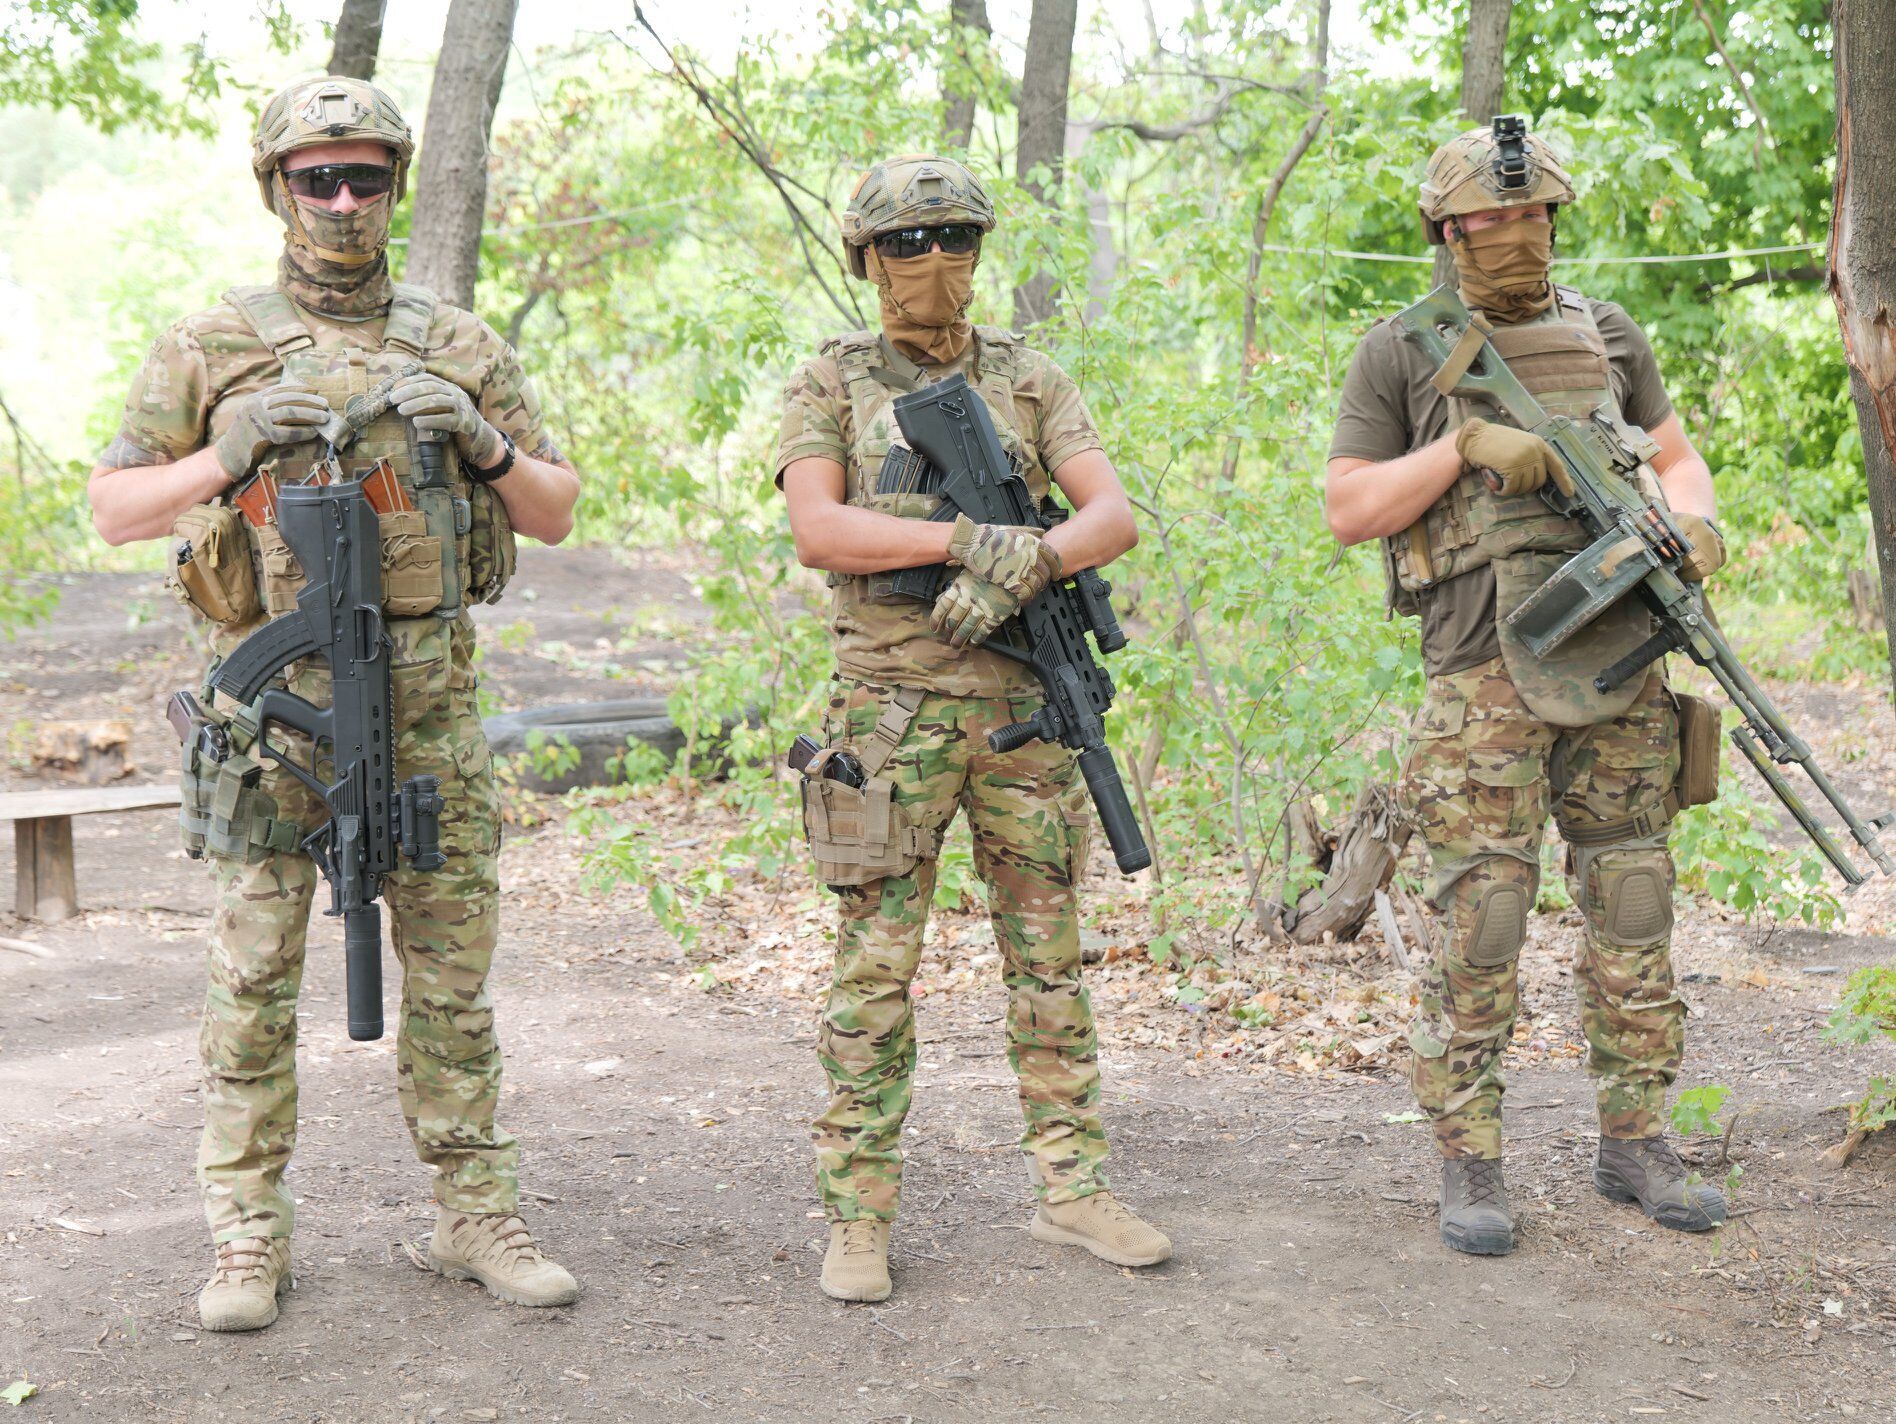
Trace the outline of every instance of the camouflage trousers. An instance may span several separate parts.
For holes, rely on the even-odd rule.
[[[882,771],[895,785],[894,798],[920,826],[943,833],[960,807],[968,813],[977,871],[984,882],[1008,995],[1007,1043],[1025,1125],[1020,1145],[1037,1168],[1036,1190],[1049,1202],[1071,1201],[1103,1189],[1107,1143],[1099,1113],[1100,1087],[1095,1026],[1081,971],[1075,887],[1087,853],[1092,812],[1069,749],[1038,742],[1002,755],[988,749],[987,734],[1032,712],[1037,700],[929,695]],[[910,986],[916,973],[938,867],[925,860],[910,873],[843,890],[834,977],[819,1027],[818,1054],[830,1084],[831,1102],[814,1124],[819,1193],[830,1219],[895,1219],[902,1166],[901,1129],[910,1105],[917,1050]],[[829,744],[859,743],[875,726],[890,688],[838,679],[824,725]]]
[[[485,984],[497,939],[499,807],[488,748],[474,704],[470,629],[454,629],[454,657],[445,656],[449,633],[436,619],[391,620],[398,660],[394,675],[397,774],[435,774],[446,806],[440,822],[445,867],[425,875],[403,866],[385,884],[385,912],[402,988],[396,1015],[398,1094],[418,1156],[434,1170],[436,1198],[451,1210],[509,1212],[517,1205],[517,1143],[495,1124],[502,1063]],[[302,852],[270,852],[249,862],[213,861],[217,900],[209,947],[209,989],[201,1029],[206,1121],[197,1164],[206,1213],[216,1241],[291,1234],[295,1206],[283,1183],[297,1127],[297,1003],[305,956],[305,933],[321,875]],[[263,788],[277,800],[277,817],[312,826],[322,818],[316,797],[274,764],[264,772]],[[328,701],[325,671],[317,667],[299,672],[292,688],[322,706]]]
[[[1427,841],[1434,868],[1433,902],[1446,920],[1446,941],[1425,974],[1411,1035],[1413,1088],[1444,1156],[1492,1158],[1501,1155],[1502,1060],[1517,1016],[1517,960],[1539,884],[1542,839],[1550,810],[1569,842],[1566,866],[1569,886],[1585,922],[1574,978],[1603,1135],[1616,1138],[1649,1137],[1663,1129],[1665,1097],[1681,1063],[1684,1007],[1675,992],[1670,954],[1672,862],[1666,847],[1664,803],[1679,769],[1678,716],[1657,669],[1630,708],[1620,716],[1580,730],[1555,728],[1530,714],[1499,658],[1466,671],[1430,678],[1425,702],[1412,727],[1401,791],[1407,809]]]

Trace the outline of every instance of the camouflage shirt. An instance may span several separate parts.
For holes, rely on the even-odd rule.
[[[170,463],[216,442],[235,420],[238,400],[281,380],[281,363],[232,304],[224,302],[180,320],[155,339],[132,383],[116,440],[99,458],[103,466],[117,468]],[[539,399],[515,352],[491,327],[474,315],[443,303],[437,308],[423,361],[429,371],[467,390],[483,417],[512,439],[520,451],[548,461],[563,458],[546,433]],[[385,320],[343,322],[299,306],[297,310],[320,350],[353,347],[366,351],[380,351]]]
[[[885,454],[901,437],[893,415],[893,399],[905,391],[959,372],[986,398],[1002,443],[1017,460],[1035,498],[1048,494],[1052,473],[1076,454],[1104,447],[1074,381],[1046,356],[996,328],[978,327],[967,352],[952,362],[924,368],[910,362],[873,333],[858,333],[826,341],[816,357],[798,366],[785,387],[775,471],[780,488],[784,467],[802,457],[826,457],[844,464],[847,502],[904,517],[926,517],[934,497],[876,494],[875,485]],[[840,672],[865,681],[919,687],[952,696],[999,696],[1032,692],[1038,686],[1031,672],[1012,660],[981,649],[955,650],[931,631],[927,605],[879,598],[870,578],[834,574],[831,624]]]

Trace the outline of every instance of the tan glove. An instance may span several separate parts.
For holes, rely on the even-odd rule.
[[[964,567],[936,601],[931,616],[931,628],[957,649],[984,642],[998,627],[1043,590],[1061,572],[1062,564],[1059,553],[1035,537],[1034,544],[1035,561],[1012,589]]]
[[[236,420],[213,445],[220,467],[234,481],[244,478],[272,446],[296,444],[316,438],[317,429],[333,416],[327,400],[309,388],[288,380],[251,394],[239,402]]]
[[[1057,551],[1045,545],[1039,530],[1024,527],[976,524],[965,516],[957,516],[948,548],[950,560],[969,572],[1016,595],[1021,603],[1039,592],[1063,570]]]
[[[419,371],[402,379],[389,393],[391,402],[403,417],[413,420],[420,436],[438,438],[452,437],[462,458],[477,469],[486,470],[498,464],[503,454],[502,434],[480,414],[466,390],[438,376]]]
[[[1465,466],[1489,472],[1488,484],[1499,495],[1531,494],[1551,480],[1564,485],[1559,455],[1544,439],[1530,433],[1477,418],[1467,421],[1457,433],[1455,447]]]
[[[1671,517],[1692,548],[1678,566],[1679,577],[1688,582],[1701,582],[1724,566],[1727,560],[1727,551],[1722,535],[1712,520],[1693,514],[1675,512]]]

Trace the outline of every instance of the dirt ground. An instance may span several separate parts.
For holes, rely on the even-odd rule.
[[[693,985],[678,951],[630,897],[578,893],[576,848],[558,822],[510,837],[503,855],[506,930],[494,988],[508,1062],[503,1121],[524,1141],[528,1217],[586,1288],[572,1309],[524,1312],[414,1266],[433,1211],[395,1106],[393,1043],[351,1044],[343,1033],[339,941],[332,921],[315,924],[303,1005],[296,1281],[277,1326],[251,1337],[201,1332],[193,1305],[211,1258],[192,1176],[199,1101],[195,1052],[207,900],[204,870],[182,858],[166,815],[149,813],[77,821],[82,917],[51,927],[0,916],[0,935],[42,945],[50,959],[0,948],[0,1380],[37,1384],[19,1419],[413,1421],[715,1419],[925,1421],[1061,1418],[1304,1421],[1886,1420],[1896,1416],[1896,1144],[1874,1140],[1840,1173],[1816,1160],[1841,1135],[1836,1106],[1896,1054],[1830,1047],[1819,1032],[1847,969],[1891,952],[1881,935],[1765,931],[1689,913],[1675,942],[1692,1007],[1685,1080],[1733,1086],[1736,1220],[1711,1238],[1668,1234],[1591,1190],[1591,1091],[1572,1056],[1526,1053],[1510,1080],[1509,1162],[1523,1242],[1500,1261],[1457,1257],[1434,1234],[1435,1161],[1398,1069],[1308,1072],[1139,1043],[1100,995],[1115,1187],[1175,1236],[1176,1258],[1154,1272],[1128,1273],[1027,1237],[1031,1201],[1003,1049],[997,981],[922,1001],[923,1050],[891,1302],[844,1308],[816,1290],[824,1227],[813,1205],[805,1126],[822,1101],[807,982],[707,994]],[[687,582],[668,558],[533,553],[505,610],[487,610],[487,681],[507,704],[649,692],[661,687],[696,619]],[[143,578],[103,575],[69,588],[56,622],[0,649],[0,723],[15,729],[46,713],[135,716],[140,780],[171,774],[161,697],[193,676],[181,620]],[[1572,1017],[1554,934],[1537,936],[1528,1015]],[[930,974],[967,952],[965,923],[933,932]],[[16,763],[0,771],[0,790],[41,784]],[[524,627],[564,650],[552,661],[527,649]],[[1837,714],[1884,719],[1868,694]],[[653,636],[621,645],[627,618]]]

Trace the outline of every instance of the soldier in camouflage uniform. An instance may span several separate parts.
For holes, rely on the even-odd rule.
[[[1356,353],[1343,389],[1325,486],[1329,524],[1343,544],[1382,539],[1393,608],[1420,617],[1428,693],[1411,729],[1401,792],[1435,864],[1434,902],[1446,920],[1446,942],[1426,973],[1411,1038],[1414,1088],[1444,1160],[1440,1234],[1451,1248],[1483,1255],[1508,1252],[1515,1236],[1501,1168],[1502,1058],[1517,1018],[1517,962],[1538,890],[1543,835],[1550,811],[1566,845],[1566,873],[1585,925],[1574,976],[1601,1122],[1595,1186],[1675,1229],[1706,1230],[1726,1219],[1722,1195],[1689,1177],[1663,1136],[1666,1092],[1680,1066],[1685,1008],[1676,993],[1669,949],[1674,871],[1666,844],[1681,760],[1677,705],[1660,668],[1612,693],[1597,693],[1590,679],[1652,631],[1643,608],[1618,607],[1544,660],[1533,659],[1499,620],[1588,540],[1578,522],[1553,514],[1537,493],[1557,459],[1551,447],[1492,412],[1440,394],[1423,354],[1386,321],[1372,328]],[[1582,419],[1598,411],[1626,426],[1693,547],[1689,577],[1705,578],[1724,562],[1709,469],[1681,430],[1646,337],[1622,309],[1550,282],[1555,215],[1574,195],[1556,152],[1531,135],[1517,149],[1483,127],[1448,143],[1430,159],[1419,205],[1429,240],[1450,245],[1464,302],[1491,325],[1493,346],[1545,408]]]
[[[397,1063],[398,1094],[420,1159],[432,1168],[439,1213],[431,1250],[436,1269],[524,1305],[567,1304],[578,1294],[572,1276],[541,1254],[517,1212],[517,1142],[494,1120],[502,1067],[486,985],[498,929],[499,805],[476,705],[470,601],[497,597],[513,566],[513,529],[555,543],[569,532],[578,478],[544,431],[538,399],[513,350],[480,319],[390,279],[385,256],[391,206],[402,197],[414,143],[389,96],[360,80],[321,79],[290,86],[262,110],[252,161],[264,202],[288,229],[275,284],[232,290],[219,305],[178,321],[155,341],[133,383],[118,436],[101,457],[89,489],[96,526],[110,544],[162,536],[186,522],[225,556],[190,597],[218,657],[294,598],[302,576],[272,523],[254,527],[230,507],[239,485],[261,469],[280,482],[304,478],[322,462],[319,428],[372,383],[386,387],[394,404],[341,451],[340,476],[361,475],[381,460],[418,506],[410,460],[415,437],[445,442],[453,497],[435,526],[415,512],[381,516],[398,767],[440,778],[442,870],[397,869],[386,887],[393,947],[403,975]],[[324,813],[310,791],[271,763],[256,786],[213,813],[187,773],[186,843],[212,851],[217,894],[201,1040],[207,1111],[198,1169],[218,1262],[198,1304],[208,1329],[257,1329],[272,1322],[287,1284],[294,1204],[283,1180],[296,1132],[296,1006],[317,869],[297,843]],[[326,667],[293,667],[288,686],[321,705],[328,703]]]
[[[1009,1057],[1020,1082],[1024,1148],[1040,1203],[1031,1228],[1036,1239],[1077,1244],[1118,1265],[1149,1265],[1169,1257],[1170,1243],[1107,1190],[1095,1027],[1082,979],[1075,891],[1085,860],[1092,814],[1070,750],[1039,741],[1003,755],[987,748],[987,733],[1029,714],[1041,699],[1031,672],[980,645],[990,632],[1063,572],[1104,565],[1137,542],[1132,513],[1073,381],[1047,357],[1006,332],[967,320],[982,236],[995,226],[993,205],[972,172],[953,160],[911,155],[872,167],[853,192],[841,226],[853,272],[878,287],[882,329],[834,337],[794,373],[785,389],[777,467],[801,563],[828,571],[837,666],[824,727],[825,743],[860,755],[872,792],[812,834],[825,879],[859,868],[841,887],[836,973],[819,1029],[819,1053],[833,1096],[815,1125],[818,1188],[832,1227],[821,1286],[836,1299],[881,1300],[890,1293],[886,1248],[899,1197],[902,1131],[917,1053],[909,986],[918,965],[942,835],[960,807],[967,812],[1009,993]],[[1055,532],[927,521],[935,496],[876,492],[883,457],[900,438],[891,403],[898,395],[959,371],[981,393],[1036,498],[1057,484],[1076,510]],[[899,599],[877,581],[879,572],[946,562],[960,571],[933,608]]]

